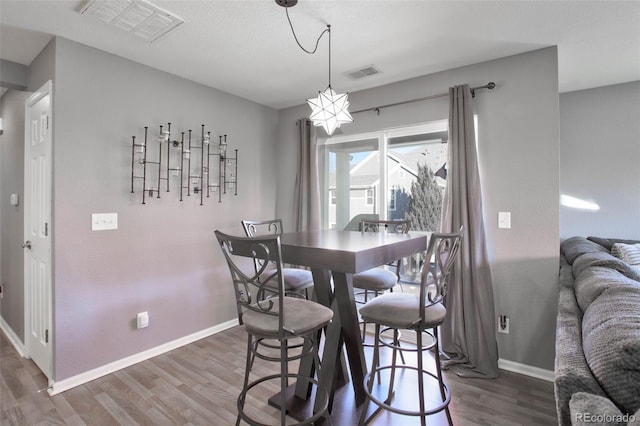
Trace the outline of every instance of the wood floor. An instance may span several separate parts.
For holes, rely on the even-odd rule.
[[[122,370],[52,397],[42,390],[47,386],[45,378],[33,363],[20,357],[4,335],[0,332],[0,425],[234,425],[236,416],[236,400],[244,369],[246,335],[241,327],[231,329]],[[444,373],[452,394],[451,411],[455,425],[557,425],[552,383],[504,371],[499,379],[464,379]],[[335,426],[348,426],[357,424],[359,410],[355,409],[349,387],[344,387],[336,397],[332,418]],[[259,389],[246,403],[252,407],[251,414],[266,422],[277,418],[277,412],[265,402],[275,391],[275,383],[273,388]],[[414,425],[420,423],[414,418],[381,413],[370,425]],[[416,388],[411,386],[412,379],[403,380],[398,393],[398,397],[407,400],[415,399]],[[428,425],[446,425],[446,417],[441,413],[428,418]],[[255,367],[260,375],[270,370],[269,365],[257,362]]]

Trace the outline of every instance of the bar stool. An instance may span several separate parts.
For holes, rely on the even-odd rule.
[[[288,362],[312,356],[318,378],[320,374],[320,362],[318,354],[318,337],[321,331],[331,320],[333,316],[332,310],[315,302],[301,298],[285,296],[285,292],[279,236],[255,237],[234,237],[215,230],[216,237],[223,253],[231,274],[240,324],[244,326],[248,336],[245,375],[242,389],[237,400],[238,412],[236,426],[240,424],[241,420],[256,426],[265,426],[263,422],[249,416],[244,408],[247,401],[247,395],[250,390],[263,383],[276,380],[280,385],[280,397],[278,403],[280,407],[280,425],[287,425],[286,390],[290,379],[306,381],[316,390],[316,405],[311,417],[294,425],[310,425],[323,418],[328,426],[332,424],[328,409],[329,397],[328,390],[321,386],[315,377],[292,373],[288,369]],[[279,371],[250,381],[250,374],[256,358],[279,363]],[[261,350],[263,340],[278,341],[279,357]],[[291,348],[287,344],[288,339],[304,339],[304,345],[300,345],[300,352],[290,353]],[[257,272],[251,267],[247,267],[246,258],[250,258],[262,266]],[[277,287],[273,287],[273,282],[277,283]],[[266,282],[272,283],[268,288]]]
[[[400,259],[385,266],[396,269],[394,271],[380,267],[370,269],[353,275],[353,284],[355,295],[364,294],[364,301],[357,301],[355,302],[361,304],[369,302],[369,296],[377,297],[387,291],[392,291],[400,279]],[[406,220],[390,221],[386,220],[374,220],[366,219],[361,222],[361,232],[382,232],[407,234],[409,229],[409,222]],[[367,321],[362,321],[363,326],[362,337],[364,346],[373,346],[368,344],[364,344],[366,335]]]
[[[283,274],[285,285],[285,290],[287,295],[295,297],[303,297],[309,300],[309,290],[313,288],[314,283],[312,273],[308,270],[296,268],[283,267]],[[269,220],[262,220],[258,221],[252,220],[242,220],[241,222],[244,230],[247,237],[254,237],[260,235],[281,235],[283,231],[283,224],[282,219],[273,219]],[[257,263],[256,268],[261,267]]]
[[[421,276],[421,283],[419,295],[404,293],[390,293],[382,295],[365,304],[360,310],[361,316],[367,321],[375,324],[375,336],[372,369],[364,378],[366,398],[359,424],[366,425],[383,409],[403,415],[420,417],[422,426],[426,424],[426,416],[445,410],[449,424],[453,425],[448,406],[451,398],[450,392],[443,380],[440,362],[438,336],[438,327],[445,320],[446,308],[441,304],[446,293],[447,281],[453,265],[457,258],[462,238],[462,227],[459,232],[447,234],[441,233],[433,233],[430,239]],[[407,410],[392,405],[394,396],[393,386],[397,370],[412,370],[417,372],[419,406],[418,410]],[[391,344],[381,338],[381,329],[393,329],[394,337],[399,330],[410,330],[416,332],[416,350],[398,346],[396,338]],[[432,407],[425,407],[425,375],[437,380],[441,396],[442,402]],[[375,375],[385,370],[390,370],[387,397],[383,400],[377,397],[374,389]],[[400,351],[416,351],[417,366],[397,362],[396,354]],[[425,369],[423,363],[423,351],[434,349],[436,375]],[[380,345],[393,348],[391,364],[380,366]],[[379,407],[367,418],[368,405],[372,402]],[[423,345],[423,333],[431,336],[429,344]]]

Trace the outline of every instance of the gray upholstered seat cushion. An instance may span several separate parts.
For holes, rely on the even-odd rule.
[[[382,268],[373,268],[353,275],[353,284],[354,288],[376,291],[384,291],[390,289],[395,286],[397,282],[397,278],[396,274],[389,270]]]
[[[419,321],[419,311],[421,303],[418,296],[412,294],[395,292],[382,295],[366,303],[360,310],[360,314],[365,321],[379,324],[399,329],[414,329]],[[443,321],[446,315],[446,310],[442,304],[435,304],[422,309],[425,309],[425,322],[424,327],[428,327],[437,325]]]
[[[295,268],[283,268],[282,271],[285,289],[287,291],[299,291],[313,286],[313,277],[311,271]],[[277,281],[272,280],[266,283],[267,286],[273,288],[277,288]],[[273,270],[267,270],[264,275],[269,274],[273,274]]]
[[[283,277],[285,285],[285,289],[300,290],[313,286],[313,277],[311,271],[306,270],[297,268],[283,268]]]
[[[640,409],[640,287],[630,286],[609,287],[597,298],[592,302],[584,313],[582,325],[583,345],[584,354],[589,366],[595,377],[609,397],[614,401],[623,412],[633,413]]]
[[[318,303],[304,299],[292,297],[284,297],[284,317],[285,319],[284,328],[295,336],[305,335],[326,325],[333,318],[333,311],[330,309]],[[267,314],[250,310],[248,310],[243,313],[242,319],[245,327],[251,334],[262,336],[272,336],[277,337],[279,324],[279,316]],[[277,305],[278,301],[275,297],[272,301],[276,304],[273,308],[274,312],[278,312]]]

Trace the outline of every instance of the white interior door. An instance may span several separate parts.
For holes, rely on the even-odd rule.
[[[51,261],[51,225],[52,151],[52,128],[51,111],[52,84],[50,81],[26,100],[25,139],[24,225],[25,305],[25,344],[26,356],[31,358],[49,379],[52,379],[52,332]]]

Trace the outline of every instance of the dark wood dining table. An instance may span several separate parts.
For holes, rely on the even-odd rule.
[[[281,235],[282,258],[285,263],[309,267],[313,274],[316,301],[333,309],[334,316],[326,331],[322,354],[320,384],[328,390],[332,399],[337,388],[346,384],[350,376],[356,404],[363,403],[365,396],[363,380],[367,369],[359,326],[352,281],[352,275],[426,250],[427,238],[424,234],[398,234],[351,231],[325,230],[313,232],[301,232],[285,233]],[[307,384],[298,385],[288,398],[299,402],[307,400],[310,394]],[[301,361],[300,372],[309,375],[313,374],[313,364]],[[288,406],[290,412],[310,410],[307,403],[306,409],[292,401]],[[346,361],[343,356],[344,347],[346,351]],[[303,414],[295,417],[307,417]],[[296,409],[296,404],[302,407]]]

